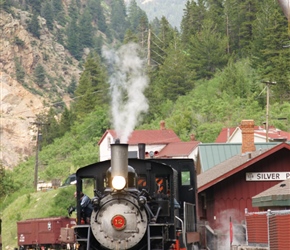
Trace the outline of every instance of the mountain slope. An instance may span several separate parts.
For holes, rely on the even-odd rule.
[[[0,53],[1,57],[0,66],[0,86],[1,90],[0,95],[1,132],[0,149],[1,151],[0,160],[6,168],[12,168],[32,153],[35,145],[35,136],[36,128],[31,125],[35,120],[36,115],[46,110],[55,102],[65,100],[69,100],[67,89],[72,80],[79,78],[80,70],[78,66],[78,62],[68,53],[62,45],[56,42],[56,38],[51,34],[47,28],[45,19],[39,18],[41,27],[40,32],[40,39],[35,38],[26,30],[27,26],[27,22],[31,17],[30,13],[16,8],[12,8],[13,15],[2,10],[0,13]],[[35,73],[35,69],[40,66],[44,69],[45,77],[43,82],[38,82]]]

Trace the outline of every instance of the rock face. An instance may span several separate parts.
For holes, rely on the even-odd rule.
[[[11,169],[29,156],[33,154],[35,147],[35,137],[36,129],[32,124],[35,120],[37,114],[45,112],[53,103],[70,99],[67,93],[67,89],[73,78],[78,81],[81,70],[78,67],[78,62],[67,52],[63,46],[55,41],[58,40],[47,30],[45,19],[39,18],[39,23],[41,27],[41,34],[40,39],[35,38],[26,30],[27,22],[33,16],[27,12],[13,8],[13,15],[0,10],[0,115],[0,163],[6,168]],[[37,83],[34,75],[37,65],[41,65],[45,71],[45,81],[41,83]],[[17,76],[21,70],[22,74],[21,82]]]
[[[1,112],[0,125],[0,147],[1,153],[0,158],[3,165],[7,168],[12,168],[20,162],[24,160],[33,153],[35,146],[34,136],[35,132],[32,125],[33,119],[38,112],[44,108],[40,97],[35,96],[25,89],[8,75],[0,71],[1,97],[0,103],[1,107],[0,112]]]

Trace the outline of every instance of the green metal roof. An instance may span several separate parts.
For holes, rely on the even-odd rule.
[[[253,207],[264,207],[285,206],[290,206],[290,178],[289,178],[260,193],[253,197],[252,198],[252,203]]]
[[[226,160],[234,156],[241,154],[241,149],[242,143],[200,143],[198,147],[199,152],[199,156],[202,170],[202,172],[204,172],[208,170]],[[260,149],[268,149],[273,147],[276,145],[280,144],[282,142],[260,142],[255,144],[257,152]]]

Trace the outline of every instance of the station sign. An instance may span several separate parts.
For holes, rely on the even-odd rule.
[[[246,175],[246,181],[282,181],[287,179],[290,178],[290,172],[247,172]]]

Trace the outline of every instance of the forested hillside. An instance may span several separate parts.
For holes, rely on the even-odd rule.
[[[174,29],[176,27],[179,31],[180,29],[180,24],[182,19],[184,7],[187,0],[170,0],[165,1],[161,0],[137,0],[137,3],[140,8],[146,12],[149,20],[152,21],[156,18],[161,19],[163,15],[169,22]],[[126,1],[130,2],[130,0]]]
[[[38,158],[39,162],[39,176],[41,180],[61,179],[85,165],[98,161],[98,148],[97,143],[107,128],[115,129],[112,100],[119,100],[119,109],[126,114],[119,117],[119,123],[127,123],[134,115],[133,125],[135,129],[158,129],[160,120],[165,120],[167,127],[173,129],[182,140],[187,141],[193,133],[196,139],[202,142],[213,142],[222,128],[239,124],[242,119],[254,119],[257,125],[261,125],[266,119],[266,99],[265,82],[276,83],[270,86],[270,106],[269,123],[283,130],[289,130],[289,124],[276,118],[285,116],[290,122],[290,56],[288,22],[276,1],[268,0],[209,0],[187,1],[183,13],[180,31],[172,27],[165,17],[149,22],[146,13],[138,7],[136,1],[132,1],[127,8],[122,0],[74,0],[68,1],[50,0],[28,0],[24,1],[2,0],[0,3],[2,10],[13,14],[13,7],[22,8],[32,14],[26,27],[33,36],[39,36],[38,17],[44,17],[49,30],[79,63],[81,74],[78,82],[73,82],[65,89],[73,100],[70,106],[49,104],[49,112],[39,114],[37,122],[41,123],[42,140]],[[35,159],[34,155],[11,171],[7,171],[2,163],[0,179],[0,195],[5,202],[1,203],[0,211],[13,199],[10,193],[33,189],[33,178]],[[125,106],[132,99],[146,105],[139,109],[140,106]],[[40,68],[35,73],[39,78],[45,74]],[[121,89],[121,96],[113,89]],[[15,43],[23,43],[16,39]]]

